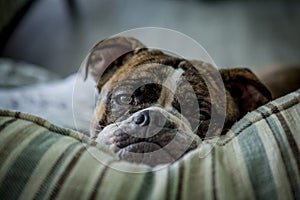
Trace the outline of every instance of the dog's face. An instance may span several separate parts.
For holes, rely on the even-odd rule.
[[[99,143],[106,145],[122,159],[134,162],[152,165],[173,162],[187,152],[197,147],[205,137],[209,126],[211,122],[212,110],[218,115],[225,115],[222,111],[226,110],[223,133],[236,121],[246,113],[267,102],[270,98],[270,94],[253,73],[246,69],[223,69],[218,73],[224,82],[225,90],[223,94],[225,97],[213,102],[207,83],[206,75],[213,77],[216,70],[209,64],[199,61],[190,61],[165,54],[157,50],[149,50],[141,43],[133,38],[125,37],[118,37],[98,42],[82,64],[85,79],[89,70],[95,80],[100,94],[91,125],[90,135]],[[221,83],[215,82],[212,87],[218,92]]]

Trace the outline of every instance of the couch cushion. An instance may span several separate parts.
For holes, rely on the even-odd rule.
[[[47,198],[70,199],[164,199],[218,199],[300,199],[300,193],[300,103],[300,90],[276,100],[248,114],[233,126],[226,136],[203,142],[196,150],[192,151],[179,160],[169,165],[163,165],[152,168],[148,166],[129,163],[120,160],[112,153],[80,133],[58,127],[38,117],[22,113],[3,110],[0,113],[0,195],[2,199],[14,199],[18,198],[33,199]],[[215,140],[217,140],[215,147],[211,148]]]

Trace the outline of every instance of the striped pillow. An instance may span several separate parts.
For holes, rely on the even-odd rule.
[[[116,156],[78,132],[58,127],[40,118],[22,113],[2,110],[0,116],[0,199],[46,199],[50,198],[67,199],[201,199],[300,199],[300,103],[300,89],[298,91],[276,100],[248,114],[233,126],[226,136],[221,137],[215,146],[207,156],[199,158],[211,144],[210,140],[204,143],[178,161],[170,165],[160,166],[153,168],[146,166],[119,161]]]

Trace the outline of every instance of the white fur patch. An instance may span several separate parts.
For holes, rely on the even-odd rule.
[[[172,67],[170,67],[169,70],[169,75],[165,81],[161,84],[165,87],[162,88],[161,94],[158,100],[158,104],[159,104],[164,107],[167,108],[171,107],[171,105],[174,99],[174,95],[177,89],[179,83],[181,79],[181,75],[182,75],[184,71],[181,68],[175,69]]]

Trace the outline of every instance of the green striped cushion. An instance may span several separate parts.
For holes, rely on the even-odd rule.
[[[0,199],[50,199],[159,199],[244,199],[300,199],[300,155],[299,151],[300,143],[300,90],[276,100],[250,113],[234,125],[227,135],[219,139],[216,145],[207,156],[200,158],[212,144],[209,140],[173,164],[160,168],[156,168],[119,161],[117,157],[105,149],[79,133],[58,127],[40,118],[17,112],[0,110]]]

